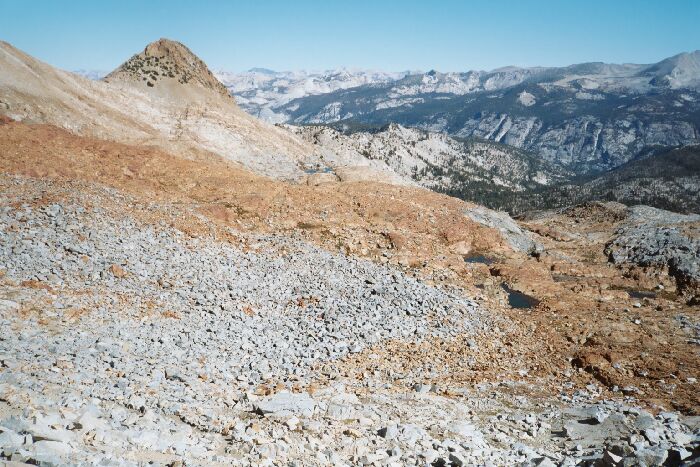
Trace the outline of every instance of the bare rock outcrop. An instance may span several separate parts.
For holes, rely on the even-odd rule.
[[[669,274],[676,279],[679,290],[690,295],[691,300],[696,299],[700,288],[700,215],[682,215],[646,206],[635,206],[630,209],[626,220],[616,233],[615,238],[606,246],[606,252],[614,263],[632,262],[641,266],[668,268]]]
[[[103,79],[108,82],[125,82],[156,90],[168,94],[175,94],[182,93],[183,89],[199,88],[206,91],[211,91],[223,98],[233,100],[227,89],[212,73],[203,61],[180,42],[162,38],[147,45],[145,49],[132,57]]]

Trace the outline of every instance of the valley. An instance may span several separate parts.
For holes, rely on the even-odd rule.
[[[517,215],[530,210],[604,199],[693,212],[684,206],[684,193],[696,191],[698,172],[691,155],[683,181],[666,183],[675,177],[675,164],[654,163],[652,156],[699,143],[699,52],[680,54],[650,65],[587,63],[558,68],[529,68],[505,67],[490,71],[448,72],[402,72],[392,73],[342,69],[319,72],[279,72],[257,68],[243,73],[219,72],[215,74],[249,114],[285,127],[314,145],[328,160],[315,159],[310,165],[348,167],[336,176],[409,182]],[[614,190],[605,187],[628,167],[639,167],[653,163],[653,171],[646,170],[645,189],[636,180]],[[406,150],[419,133],[430,141],[444,140],[429,149],[419,147],[410,160],[392,155]],[[398,138],[381,138],[392,125],[408,129]],[[341,135],[317,137],[334,130],[357,141],[336,142]],[[507,153],[515,155],[505,162],[501,155]],[[338,161],[336,152],[347,156]],[[100,74],[82,72],[93,77]]]

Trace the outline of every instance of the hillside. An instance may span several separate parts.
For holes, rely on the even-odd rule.
[[[258,173],[280,179],[303,181],[309,169],[322,163],[312,147],[288,132],[256,119],[240,109],[223,86],[200,59],[180,43],[162,39],[149,45],[100,81],[89,80],[80,76],[58,70],[27,55],[6,43],[0,43],[0,114],[16,120],[52,124],[80,134],[116,141],[153,145],[169,151],[184,153],[194,159],[215,155],[224,157]],[[339,160],[333,167],[344,178],[387,181],[404,184],[409,183],[383,165],[373,164],[364,157]]]
[[[359,127],[311,125],[281,125],[311,144],[329,160],[356,159],[364,157],[373,162],[384,164],[384,168],[429,189],[514,214],[537,210],[569,206],[591,201],[616,201],[630,206],[642,204],[678,212],[690,213],[700,211],[700,152],[696,145],[672,150],[656,150],[641,158],[601,174],[579,177],[539,158],[533,154],[487,140],[453,138],[447,135],[391,124],[384,127]]]
[[[682,213],[700,213],[700,146],[690,146],[661,152],[642,159],[632,161],[601,175],[584,178],[525,194],[507,209],[512,212],[560,207],[576,204],[591,200],[617,201],[629,205],[643,204]]]
[[[696,356],[700,333],[700,217],[617,203],[592,203],[528,214],[517,222],[505,213],[417,186],[462,183],[502,184],[510,193],[523,194],[569,175],[529,153],[489,141],[456,138],[396,125],[378,129],[270,126],[241,111],[200,60],[181,44],[163,39],[147,46],[103,81],[96,82],[57,70],[3,43],[0,47],[0,330],[0,462],[15,465],[541,465],[691,465],[700,459],[700,362]]]
[[[600,92],[590,97],[588,93],[545,84],[523,84],[500,91],[455,96],[435,94],[412,96],[409,103],[378,107],[375,103],[385,99],[384,91],[376,88],[360,88],[291,102],[289,106],[294,109],[291,120],[296,123],[358,122],[381,125],[391,122],[462,137],[480,137],[540,154],[543,159],[580,174],[610,169],[635,158],[655,146],[674,146],[698,143],[700,96],[696,91],[665,90],[655,93],[639,95]]]
[[[579,209],[527,221],[531,235],[495,212],[426,190],[373,183],[294,185],[256,176],[220,158],[194,161],[156,149],[76,136],[53,126],[6,122],[0,125],[0,200],[0,321],[14,332],[0,339],[0,413],[3,449],[16,461],[83,462],[182,460],[192,463],[296,460],[314,466],[370,454],[340,443],[350,428],[358,439],[376,442],[382,451],[401,449],[383,457],[412,463],[418,442],[435,446],[419,458],[511,463],[546,456],[564,461],[577,443],[592,456],[601,457],[615,439],[627,439],[643,428],[636,414],[669,438],[669,446],[652,447],[629,457],[664,455],[684,445],[696,426],[692,417],[679,416],[673,424],[638,407],[632,416],[628,404],[647,399],[693,414],[699,405],[692,381],[700,374],[691,348],[697,308],[686,304],[700,289],[700,277],[690,269],[677,279],[668,272],[667,253],[651,250],[655,263],[639,268],[633,263],[646,247],[632,244],[620,227],[635,219],[618,207],[614,215]],[[653,228],[670,225],[682,246],[698,225],[659,211]],[[661,283],[669,295],[648,295],[641,303],[632,292]],[[533,259],[518,247],[532,235],[544,244]],[[673,395],[654,383],[671,371],[679,375]],[[620,423],[591,425],[586,417],[603,410]],[[603,250],[613,238],[619,263],[611,269]],[[493,435],[526,415],[531,422],[511,428],[507,437]],[[630,318],[621,320],[617,308],[622,304],[636,310]],[[522,311],[516,294],[527,294],[535,301]],[[14,444],[20,433],[32,434],[30,444]],[[506,447],[518,440],[528,449],[525,454]],[[315,447],[299,451],[303,439],[312,439]],[[382,436],[393,429],[412,437]],[[492,258],[489,267],[469,258]],[[685,318],[667,320],[664,309]],[[317,435],[316,424],[327,425],[324,436]],[[537,425],[537,438],[522,437]],[[385,420],[400,418],[398,428]],[[101,434],[88,444],[93,429]],[[612,364],[601,355],[615,354]],[[660,331],[646,335],[649,325]]]
[[[391,170],[405,178],[413,180],[423,187],[498,209],[508,205],[508,201],[523,192],[528,192],[569,179],[571,174],[518,149],[484,140],[475,139],[465,140],[452,138],[444,134],[423,131],[392,124],[373,131],[355,131],[343,133],[331,127],[309,125],[301,126],[285,125],[284,127],[319,149],[337,155],[347,154],[385,163]]]
[[[143,52],[136,54],[116,69],[104,77],[104,81],[111,83],[123,83],[133,86],[151,87],[160,94],[172,99],[194,100],[198,89],[206,93],[213,92],[224,98],[230,98],[228,91],[224,85],[213,75],[204,62],[192,53],[187,47],[180,43],[165,39],[161,39],[147,45]]]

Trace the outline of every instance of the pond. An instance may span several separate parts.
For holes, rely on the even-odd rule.
[[[503,290],[507,292],[508,296],[508,303],[512,308],[527,309],[535,307],[539,304],[539,300],[533,297],[518,291],[514,290],[509,287],[504,283],[502,283],[501,286]]]
[[[582,278],[581,277],[565,274],[552,274],[552,277],[554,281],[559,283],[562,282],[574,282],[578,281]]]
[[[628,295],[632,298],[640,299],[649,298],[655,298],[658,296],[655,292],[639,290],[627,290]]]
[[[464,256],[465,263],[476,264],[482,264],[489,265],[494,263],[495,259],[489,257],[482,254],[477,253],[473,253]]]
[[[332,168],[328,167],[323,167],[325,168],[314,168],[306,169],[304,172],[307,174],[326,173],[330,173],[332,172]]]
[[[635,299],[642,299],[646,298],[651,299],[663,297],[664,298],[669,298],[673,299],[673,294],[665,291],[660,291],[658,292],[647,290],[636,289],[628,287],[620,287],[618,286],[610,288],[613,290],[618,290],[626,292],[630,298]]]

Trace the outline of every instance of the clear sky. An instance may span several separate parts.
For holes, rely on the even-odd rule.
[[[69,70],[82,69],[111,70],[151,41],[163,37],[179,40],[188,46],[214,69],[240,71],[253,67],[265,67],[279,70],[347,67],[397,71],[410,69],[450,71],[494,68],[507,65],[532,66],[556,66],[589,61],[652,63],[680,52],[700,49],[700,0],[500,0],[496,1],[338,0],[237,1],[125,0],[0,0],[0,38],[53,65]]]

